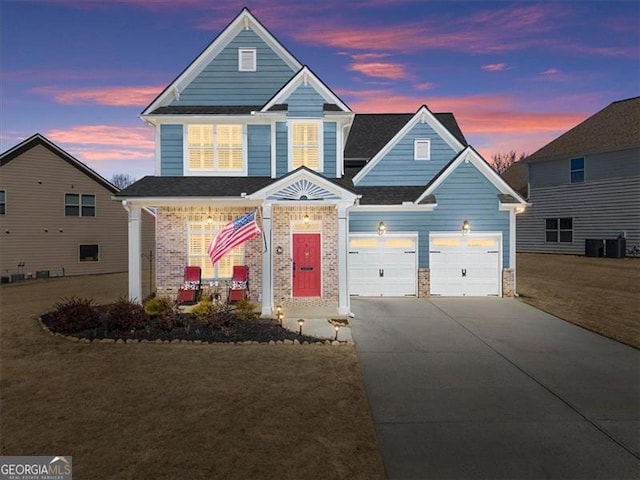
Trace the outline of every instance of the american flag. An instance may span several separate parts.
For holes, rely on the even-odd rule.
[[[254,211],[228,223],[223,227],[213,239],[208,249],[209,256],[213,265],[232,249],[259,235],[261,231],[256,222],[256,209]]]

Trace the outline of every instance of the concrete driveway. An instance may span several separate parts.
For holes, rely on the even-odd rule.
[[[579,328],[513,299],[483,298],[445,298],[428,301],[417,299],[352,299],[352,332],[362,367],[365,384],[388,479],[611,479],[640,478],[640,351]]]

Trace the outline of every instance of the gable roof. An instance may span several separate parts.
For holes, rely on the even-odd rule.
[[[140,115],[144,116],[152,113],[159,107],[167,106],[174,97],[174,91],[179,91],[193,80],[242,29],[249,27],[271,47],[293,71],[299,71],[303,66],[251,13],[246,6],[205,49],[146,107]]]
[[[350,108],[333,92],[319,79],[309,67],[305,65],[294,76],[290,81],[286,84],[269,100],[261,110],[263,112],[269,111],[273,107],[280,104],[284,101],[302,84],[306,85],[311,84],[314,89],[322,96],[325,101],[325,105],[337,105],[338,111],[351,112]]]
[[[117,187],[86,165],[56,145],[38,132],[0,155],[0,167],[4,166],[10,162],[38,145],[42,146],[50,151],[54,154],[98,183],[111,192],[115,193],[119,191]]]
[[[345,149],[345,160],[369,160],[379,152],[416,114],[410,113],[391,114],[384,113],[380,114],[356,114],[350,132]],[[467,142],[453,114],[449,113],[434,113],[435,118],[465,147]]]
[[[614,102],[585,120],[529,156],[526,161],[530,162],[554,157],[584,155],[584,154],[618,150],[640,145],[640,96]]]
[[[425,105],[422,105],[409,121],[395,134],[353,178],[354,185],[357,185],[361,179],[379,163],[384,157],[413,127],[419,123],[427,123],[456,153],[462,151],[465,145],[450,131],[443,124]]]
[[[482,157],[472,146],[468,146],[455,157],[428,183],[426,188],[422,194],[416,201],[416,203],[421,203],[431,196],[435,194],[436,189],[447,179],[463,161],[472,163],[496,188],[502,195],[506,195],[501,198],[501,203],[505,203],[514,205],[527,205],[527,203]],[[505,200],[511,197],[511,200]]]

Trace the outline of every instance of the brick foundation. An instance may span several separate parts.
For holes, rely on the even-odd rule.
[[[430,270],[427,268],[418,268],[418,298],[430,298]]]
[[[515,293],[515,273],[514,269],[508,268],[507,269],[503,269],[502,274],[502,293],[503,297],[514,297]]]

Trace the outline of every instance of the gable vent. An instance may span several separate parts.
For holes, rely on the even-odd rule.
[[[256,71],[256,48],[240,48],[238,52],[239,54],[239,71]]]

